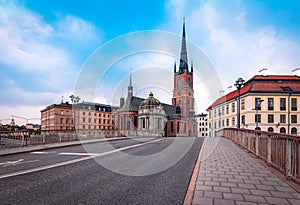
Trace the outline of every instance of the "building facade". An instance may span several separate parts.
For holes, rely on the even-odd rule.
[[[89,102],[75,104],[63,103],[58,104],[54,104],[49,106],[41,111],[41,134],[73,133],[75,130],[77,134],[87,136],[109,135],[113,135],[115,126],[112,111],[118,108],[113,106],[95,103],[87,103]]]
[[[300,129],[299,120],[300,114],[299,108],[300,94],[300,76],[271,75],[267,76],[261,75],[257,75],[247,81],[241,89],[240,92],[240,128],[251,129],[287,134],[300,135]],[[236,90],[216,100],[208,109],[209,135],[213,137],[217,130],[228,127],[237,127],[237,116],[238,108],[237,104],[238,100],[238,91]]]
[[[195,116],[196,118],[197,123],[198,127],[197,136],[200,137],[206,137],[210,136],[208,134],[208,121],[207,114],[202,113],[200,114]]]

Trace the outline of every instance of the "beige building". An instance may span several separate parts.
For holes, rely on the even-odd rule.
[[[300,129],[299,120],[300,113],[299,109],[300,95],[300,76],[273,75],[267,76],[257,75],[247,81],[241,89],[240,92],[240,128],[251,129],[288,134],[300,135]],[[228,127],[237,127],[237,116],[238,108],[237,104],[238,100],[238,91],[236,90],[218,99],[207,109],[208,113],[209,133],[210,136],[214,136],[217,130]]]
[[[112,113],[112,111],[117,108],[109,105],[93,103],[87,103],[69,104],[67,101],[66,103],[54,104],[49,106],[41,111],[41,132],[44,134],[72,133],[76,131],[77,134],[86,136],[105,135],[113,135],[114,127],[114,119]]]

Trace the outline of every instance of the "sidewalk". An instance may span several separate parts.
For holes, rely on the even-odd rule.
[[[113,138],[106,138],[94,139],[75,141],[63,142],[55,143],[40,145],[29,145],[24,147],[6,148],[0,148],[0,157],[2,156],[16,154],[24,153],[28,152],[37,151],[48,149],[57,148],[61,147],[74,146],[84,144],[94,143],[106,141],[112,141],[116,140],[129,139],[126,137],[121,137],[123,138],[117,137]]]
[[[250,205],[261,204],[300,205],[300,194],[279,178],[259,163],[259,162],[229,140],[224,138],[219,138],[207,138],[204,147],[197,181],[193,200],[193,204],[218,205]]]

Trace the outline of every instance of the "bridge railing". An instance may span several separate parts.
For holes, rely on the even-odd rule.
[[[221,136],[230,139],[234,142],[240,145],[246,149],[262,159],[269,165],[274,167],[281,172],[286,175],[287,179],[292,179],[299,183],[300,183],[300,177],[299,179],[300,169],[300,137],[295,135],[288,135],[276,133],[272,133],[268,132],[233,128],[225,128],[218,131],[216,136]]]

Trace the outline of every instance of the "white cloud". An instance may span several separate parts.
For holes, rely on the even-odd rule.
[[[42,16],[24,7],[19,5],[14,1],[12,2],[6,1],[0,4],[0,65],[4,72],[4,76],[1,76],[1,96],[0,103],[1,115],[5,114],[8,117],[13,110],[20,115],[28,113],[26,110],[19,110],[25,107],[36,108],[35,114],[39,113],[41,108],[53,103],[59,103],[62,95],[72,90],[79,69],[82,63],[79,59],[78,51],[87,50],[91,48],[90,43],[101,40],[97,35],[102,33],[91,23],[87,22],[82,19],[71,15],[59,16],[51,24],[45,21]],[[4,106],[7,111],[4,112]]]

